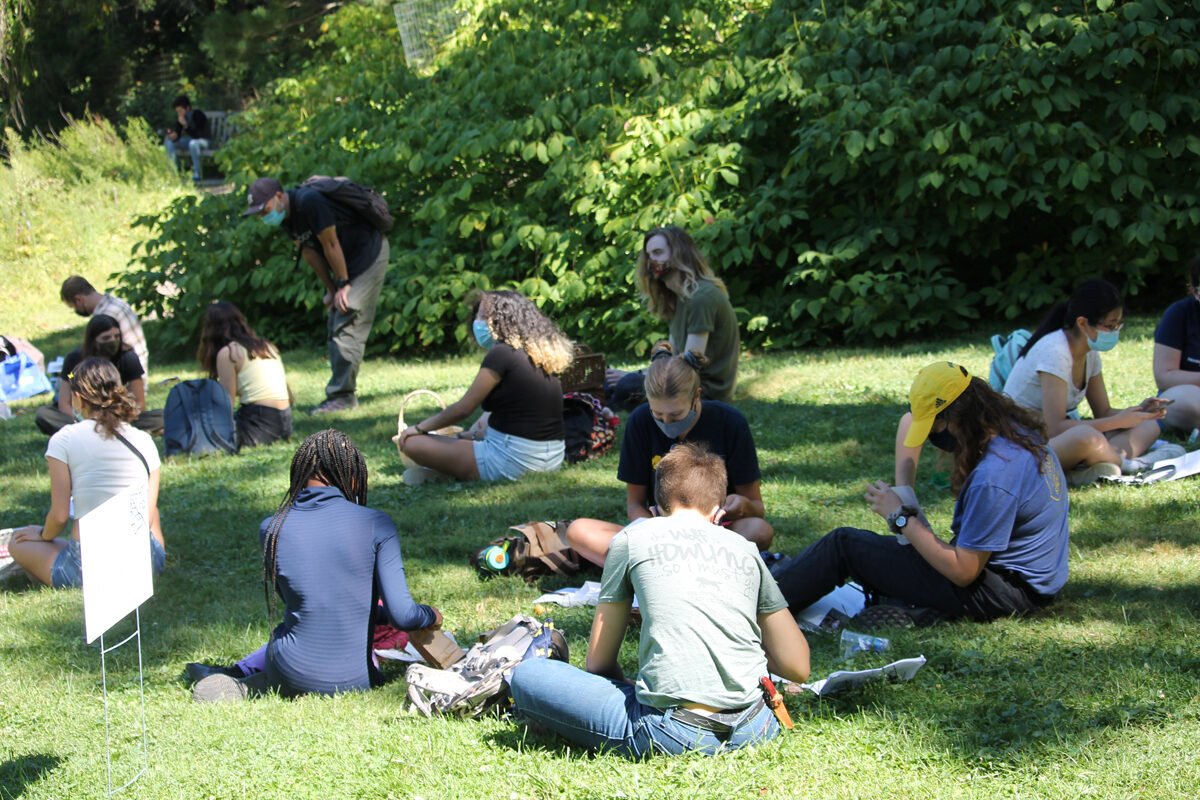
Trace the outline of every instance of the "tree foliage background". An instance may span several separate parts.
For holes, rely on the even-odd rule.
[[[311,322],[322,292],[278,232],[238,216],[249,181],[264,174],[293,186],[312,173],[345,174],[385,192],[399,219],[373,347],[394,350],[469,342],[461,301],[473,287],[514,286],[534,297],[574,336],[599,347],[641,351],[662,327],[645,315],[632,283],[633,257],[647,228],[673,222],[689,228],[728,284],[750,346],[885,338],[967,327],[980,318],[1012,318],[1043,308],[1088,275],[1105,274],[1156,311],[1183,288],[1181,262],[1195,249],[1200,107],[1193,80],[1200,53],[1198,2],[989,2],[985,0],[865,0],[859,3],[638,0],[501,0],[477,3],[429,76],[408,70],[388,9],[350,5],[329,18],[325,57],[272,84],[247,116],[246,131],[220,156],[240,190],[231,196],[185,198],[153,220],[124,291],[170,320],[163,332],[177,344],[190,338],[202,307],[216,297],[236,297],[262,329],[285,341],[320,335]],[[183,290],[173,299],[154,291],[164,281]]]
[[[140,115],[155,129],[174,120],[169,102],[181,91],[188,91],[196,108],[239,108],[243,99],[276,77],[290,73],[321,54],[320,31],[324,16],[342,4],[313,0],[0,0],[0,127],[12,127],[25,134],[54,132],[90,112],[117,122]]]

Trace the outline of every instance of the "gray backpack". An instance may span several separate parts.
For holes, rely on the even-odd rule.
[[[510,672],[516,665],[529,658],[553,658],[564,662],[568,660],[567,643],[562,633],[554,628],[552,619],[542,622],[524,615],[518,615],[495,630],[484,634],[462,659],[447,669],[442,670],[423,664],[413,664],[407,670],[408,696],[412,706],[426,717],[437,714],[468,717],[478,717],[491,710],[505,711],[511,703],[507,681]]]

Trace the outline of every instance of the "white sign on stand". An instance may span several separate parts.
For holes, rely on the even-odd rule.
[[[153,593],[147,490],[145,484],[120,492],[79,519],[86,642],[90,643],[149,599]]]
[[[147,485],[143,484],[120,492],[79,519],[85,627],[85,638],[88,644],[99,638],[104,706],[107,788],[109,798],[129,787],[148,771],[148,758],[144,696],[144,676],[141,651],[140,605],[152,596],[153,589]],[[114,789],[106,658],[108,653],[131,641],[136,640],[138,664],[138,685],[141,704],[142,762],[140,769],[122,785]],[[134,613],[134,631],[122,641],[106,648],[104,633],[130,614]]]

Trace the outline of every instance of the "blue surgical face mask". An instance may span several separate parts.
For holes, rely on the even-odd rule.
[[[490,349],[495,343],[489,327],[486,321],[476,319],[473,321],[472,328],[474,336],[478,344],[485,349]]]
[[[260,216],[259,219],[265,224],[269,226],[279,226],[285,217],[285,211],[281,208],[276,208]]]
[[[1103,352],[1109,351],[1115,347],[1119,340],[1119,330],[1105,331],[1097,329],[1097,335],[1095,340],[1089,339],[1088,341],[1089,349],[1096,351]]]
[[[699,408],[694,405],[690,412],[683,418],[677,421],[667,423],[654,417],[654,422],[663,434],[671,439],[677,439],[688,431],[694,423],[699,412]]]

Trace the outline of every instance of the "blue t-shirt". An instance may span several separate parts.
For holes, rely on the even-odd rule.
[[[669,439],[656,425],[648,403],[637,407],[628,418],[623,436],[617,476],[619,480],[628,484],[652,487],[654,471],[662,457],[679,441],[707,444],[709,451],[721,457],[725,462],[728,481],[727,494],[733,494],[735,487],[752,483],[761,478],[753,437],[746,419],[738,410],[719,401],[702,400],[699,420],[683,439]]]
[[[1054,596],[1065,585],[1068,575],[1068,500],[1065,476],[1057,458],[1048,447],[1043,447],[1041,461],[1030,452],[1006,439],[996,437],[991,440],[985,454],[968,477],[959,494],[952,523],[953,544],[971,550],[992,552],[988,566],[1018,573],[1037,593]]]
[[[272,686],[290,691],[329,694],[349,690],[368,689],[383,682],[371,663],[372,614],[381,596],[389,619],[401,630],[416,630],[432,624],[436,616],[429,606],[414,603],[406,583],[397,530],[388,514],[355,504],[334,487],[311,487],[301,490],[284,521],[277,543],[277,590],[285,605],[284,619],[273,631],[267,653],[267,674]],[[272,518],[265,519],[259,530],[264,540]]]
[[[1154,342],[1181,351],[1179,370],[1200,371],[1200,302],[1191,296],[1178,301],[1169,306],[1155,330]]]

